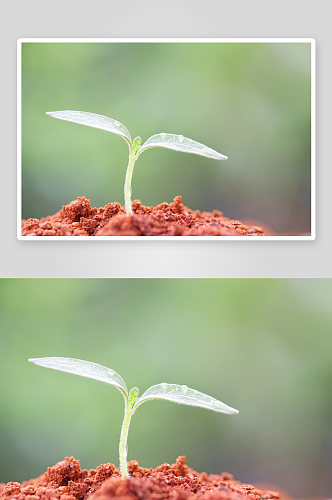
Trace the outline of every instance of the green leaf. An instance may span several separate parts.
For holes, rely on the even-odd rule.
[[[135,154],[138,150],[141,144],[142,140],[138,135],[134,140],[133,143],[133,148]]]
[[[139,389],[136,387],[134,387],[130,390],[129,395],[129,401],[131,406],[133,406],[136,402],[138,398],[139,393]]]
[[[204,408],[217,412],[231,415],[239,413],[237,409],[232,408],[212,397],[193,389],[191,389],[184,385],[161,383],[148,388],[137,401],[135,406],[137,407],[145,401],[156,399],[160,399],[182,404]]]
[[[132,142],[130,134],[126,127],[118,121],[108,117],[89,112],[81,111],[64,110],[64,111],[47,112],[46,114],[52,117],[62,120],[76,123],[104,130],[121,136],[128,142],[132,145]]]
[[[142,145],[139,151],[139,154],[148,148],[157,147],[167,148],[172,150],[195,154],[209,158],[219,160],[223,160],[227,159],[227,157],[208,147],[191,139],[189,139],[181,135],[161,133],[152,136]]]
[[[45,357],[41,358],[31,358],[29,361],[39,366],[74,374],[104,382],[117,388],[124,394],[128,395],[126,384],[120,375],[113,370],[93,362],[86,361],[78,359],[61,357]]]

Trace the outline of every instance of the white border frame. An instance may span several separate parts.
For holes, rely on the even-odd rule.
[[[316,236],[316,40],[312,38],[19,38],[17,42],[17,239],[23,241],[48,241],[53,240],[57,241],[64,240],[89,241],[138,240],[145,241],[149,240],[160,241],[184,241],[211,240],[216,241],[233,240],[231,241],[246,240],[264,241],[291,240],[303,241],[315,240]],[[21,236],[22,201],[22,138],[21,134],[22,126],[22,43],[311,43],[311,49],[311,231],[311,235],[289,236],[173,236],[98,236],[94,237],[88,236]]]

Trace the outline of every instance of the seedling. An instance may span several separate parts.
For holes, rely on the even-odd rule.
[[[30,358],[29,361],[37,365],[97,380],[111,385],[117,388],[123,396],[125,405],[124,410],[124,417],[121,432],[119,446],[119,453],[120,469],[122,476],[128,476],[127,457],[127,439],[131,418],[138,406],[147,401],[155,399],[165,400],[181,404],[209,409],[219,413],[223,413],[231,415],[238,413],[238,410],[232,408],[210,396],[189,388],[185,385],[169,384],[163,383],[152,386],[144,392],[143,396],[139,397],[139,389],[134,387],[128,392],[126,384],[120,375],[111,369],[95,363],[78,359],[59,357]]]
[[[132,141],[130,134],[126,127],[118,121],[108,117],[84,111],[80,111],[64,110],[66,111],[47,112],[46,114],[52,117],[104,130],[119,135],[127,142],[129,149],[129,160],[126,173],[124,188],[125,209],[127,214],[132,214],[131,201],[131,184],[134,166],[135,162],[140,154],[147,149],[154,147],[160,147],[195,154],[209,158],[219,160],[225,160],[227,157],[204,145],[181,135],[161,133],[152,136],[142,145],[142,139],[138,136]]]

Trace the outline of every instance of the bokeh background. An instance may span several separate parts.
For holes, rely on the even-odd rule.
[[[81,358],[108,366],[119,372],[129,387],[138,386],[142,394],[149,386],[162,382],[184,384],[213,396],[238,409],[239,415],[229,416],[162,401],[152,401],[141,406],[133,418],[129,434],[129,459],[136,459],[143,467],[154,467],[165,462],[173,463],[179,455],[187,455],[187,464],[199,471],[217,473],[226,470],[243,482],[268,482],[285,489],[296,498],[330,498],[332,487],[332,362],[332,280],[251,279],[1,279],[0,284],[0,449],[0,482],[19,481],[36,477],[64,457],[73,455],[81,461],[82,468],[94,468],[103,463],[111,462],[118,465],[118,443],[123,415],[123,398],[116,389],[95,381],[35,366],[27,361],[29,357],[64,356]]]
[[[22,48],[22,218],[50,216],[78,196],[85,195],[97,208],[115,200],[123,203],[123,187],[129,149],[123,139],[107,132],[49,118],[44,112],[66,109],[90,111],[117,119],[127,127],[133,138],[139,134],[144,141],[152,135],[162,132],[180,134],[198,141],[228,156],[228,160],[222,162],[162,149],[151,149],[139,158],[135,166],[132,199],[140,199],[144,205],[155,205],[164,201],[171,202],[176,195],[182,195],[184,204],[193,209],[208,210],[218,209],[231,219],[254,220],[270,228],[277,234],[309,234],[311,226],[310,216],[311,140],[310,80],[311,76],[310,43],[132,43],[32,43],[24,42]]]

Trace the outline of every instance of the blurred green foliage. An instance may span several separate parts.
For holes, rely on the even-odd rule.
[[[253,279],[153,279],[1,279],[0,284],[0,374],[0,442],[1,452],[0,481],[20,481],[37,476],[68,455],[80,459],[82,468],[94,468],[103,463],[112,462],[118,466],[118,444],[123,414],[122,396],[114,389],[91,380],[41,368],[28,363],[28,357],[61,356],[81,358],[111,367],[123,376],[129,387],[137,385],[142,392],[152,385],[162,382],[184,384],[211,395],[238,409],[239,415],[229,416],[160,401],[148,402],[137,411],[129,433],[129,460],[137,459],[143,467],[154,467],[164,462],[174,463],[178,455],[187,455],[187,464],[199,471],[218,473],[225,469],[244,482],[266,481],[287,489],[297,498],[328,497],[331,490],[332,428],[332,343],[331,280]]]
[[[44,112],[68,109],[88,111],[105,115],[118,120],[126,126],[133,137],[140,135],[144,141],[151,135],[162,132],[180,134],[198,141],[228,156],[227,162],[219,162],[196,156],[158,149],[149,151],[136,164],[133,179],[133,199],[140,199],[144,205],[155,205],[164,201],[171,202],[176,195],[182,195],[184,203],[192,209],[208,210],[219,209],[232,219],[253,219],[270,226],[278,234],[310,233],[311,118],[310,103],[310,43],[304,43],[95,43],[26,43],[22,43],[22,198],[24,218],[49,216],[78,196],[85,195],[97,208],[115,200],[123,203],[123,187],[128,155],[127,145],[120,138],[104,132],[51,119]]]

